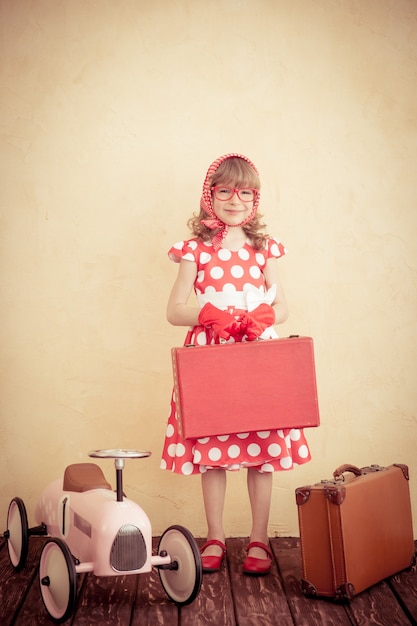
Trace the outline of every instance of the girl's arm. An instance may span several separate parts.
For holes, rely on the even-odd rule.
[[[179,265],[177,277],[170,294],[167,307],[167,319],[172,325],[179,326],[192,326],[197,325],[200,309],[196,307],[192,307],[187,304],[192,291],[197,272],[197,266],[195,262],[186,260],[181,260]]]
[[[269,289],[272,285],[276,284],[276,296],[272,305],[275,312],[275,324],[279,324],[285,322],[288,317],[288,307],[286,297],[279,279],[277,263],[278,259],[272,258],[268,259],[264,270],[264,274],[266,282],[266,288]]]

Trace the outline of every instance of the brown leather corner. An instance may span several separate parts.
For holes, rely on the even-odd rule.
[[[302,591],[305,596],[312,597],[317,597],[318,595],[317,589],[314,586],[314,585],[305,579],[301,580]]]
[[[346,487],[336,488],[328,487],[324,489],[324,494],[327,499],[332,503],[340,506],[344,501],[346,494]]]
[[[402,471],[404,476],[408,481],[409,479],[409,469],[407,465],[403,464],[397,464],[398,463],[394,464],[394,466],[400,468]]]
[[[307,502],[309,498],[311,493],[311,489],[308,487],[304,487],[302,488],[297,488],[295,494],[296,492],[296,502],[298,506],[299,506],[306,503]]]

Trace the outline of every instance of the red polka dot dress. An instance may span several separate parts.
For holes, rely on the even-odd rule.
[[[182,475],[199,474],[213,468],[235,470],[245,467],[256,467],[261,473],[292,469],[296,465],[308,462],[311,458],[309,448],[302,429],[283,429],[233,434],[225,434],[193,440],[185,440],[179,435],[175,399],[173,394],[160,467]],[[211,242],[204,242],[195,238],[175,244],[169,251],[171,261],[178,262],[182,259],[193,261],[197,264],[197,273],[194,288],[200,307],[209,301],[216,307],[236,315],[243,311],[250,311],[263,302],[272,304],[275,296],[274,290],[266,290],[263,270],[269,258],[278,258],[287,253],[282,243],[273,238],[268,238],[264,250],[257,251],[248,242],[240,249],[236,251],[220,248],[216,251]],[[190,327],[184,344],[204,345],[214,343],[211,330],[201,326]],[[273,326],[262,333],[262,339],[278,337]]]

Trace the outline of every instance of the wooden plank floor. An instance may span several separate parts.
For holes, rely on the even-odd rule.
[[[220,572],[204,576],[201,592],[193,603],[180,609],[167,598],[155,570],[148,574],[99,578],[91,574],[82,574],[77,577],[78,599],[75,615],[64,624],[78,626],[110,625],[129,626],[320,626],[364,626],[377,625],[398,626],[417,625],[417,572],[415,567],[378,584],[354,598],[349,605],[340,605],[330,601],[304,598],[300,586],[301,566],[298,538],[272,538],[270,544],[275,558],[271,574],[260,578],[244,576],[241,572],[243,553],[248,538],[229,538],[227,542],[227,561]],[[15,573],[9,562],[5,540],[0,537],[0,626],[36,626],[53,624],[42,604],[37,573],[40,552],[45,538],[31,537],[28,562],[22,573]]]

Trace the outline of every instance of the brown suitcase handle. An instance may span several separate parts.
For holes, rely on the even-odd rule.
[[[334,472],[333,475],[334,478],[342,477],[342,476],[344,472],[351,472],[356,476],[360,476],[362,473],[361,469],[353,465],[347,464],[339,466]]]

